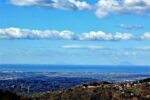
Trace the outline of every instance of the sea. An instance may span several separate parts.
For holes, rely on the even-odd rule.
[[[148,78],[150,78],[150,66],[125,66],[117,65],[119,66],[94,65],[55,65],[31,64],[1,64],[0,67],[0,80],[10,80],[23,78],[22,79],[30,78],[41,77],[37,79],[48,79],[44,77],[54,78],[53,77],[57,79],[56,77],[64,77],[64,80],[66,76],[67,77],[71,78],[72,77],[78,77],[94,79],[101,81],[117,82],[132,81]]]

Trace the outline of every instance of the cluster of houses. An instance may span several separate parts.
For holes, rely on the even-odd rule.
[[[139,93],[138,89],[141,89],[136,87],[139,87],[143,85],[148,86],[150,89],[150,82],[149,81],[145,82],[137,81],[135,82],[126,82],[122,83],[114,84],[107,82],[92,82],[85,84],[82,85],[82,88],[98,88],[105,89],[103,88],[115,89],[119,91],[120,95],[122,95],[126,97],[133,97],[137,95],[136,91],[138,91]],[[150,98],[150,94],[147,94],[146,97],[149,98]],[[140,93],[139,94],[143,92],[141,90]]]

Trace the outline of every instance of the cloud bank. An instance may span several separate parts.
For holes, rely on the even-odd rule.
[[[107,16],[111,13],[118,14],[129,14],[144,15],[148,15],[149,17],[150,13],[149,15],[150,11],[150,0],[99,0],[97,4],[96,10],[95,14],[96,12],[97,17],[102,18]]]
[[[52,30],[36,30],[24,29],[16,28],[10,27],[12,28],[3,28],[5,29],[0,28],[0,39],[56,39],[73,40],[93,40],[106,41],[110,41],[127,40],[150,40],[150,32],[146,32],[141,35],[134,35],[130,33],[123,33],[117,32],[113,34],[111,33],[106,33],[102,31],[96,31],[98,32],[93,31],[85,33],[77,34],[74,33],[74,32],[67,30],[62,31]]]
[[[76,0],[8,0],[10,3],[16,6],[31,6],[40,7],[44,7],[52,9],[70,10],[90,10],[94,11],[97,17],[102,18],[103,18],[113,13],[114,14],[127,14],[144,15],[150,15],[150,0],[96,0],[98,1],[94,3],[96,4],[91,4],[86,1]]]
[[[79,10],[87,10],[91,8],[89,4],[88,3],[84,1],[70,0],[10,0],[10,3],[17,6],[35,6],[51,8],[57,9],[68,10],[74,9]]]
[[[69,40],[73,38],[74,36],[73,37],[74,33],[73,32],[65,30],[60,32],[55,30],[43,30],[45,31],[37,30],[33,30],[25,29],[15,28],[11,27],[13,28],[0,29],[0,39],[65,39]]]

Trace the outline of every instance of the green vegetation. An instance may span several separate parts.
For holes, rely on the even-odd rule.
[[[148,81],[150,78],[148,79],[145,80],[147,81],[134,82],[120,83],[113,84],[106,82],[92,82],[85,84],[72,88],[60,91],[49,91],[45,93],[40,93],[32,95],[28,97],[23,96],[19,96],[13,93],[6,91],[1,91],[0,94],[0,100],[150,100],[150,81]]]

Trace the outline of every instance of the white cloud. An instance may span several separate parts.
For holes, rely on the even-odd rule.
[[[100,49],[105,49],[101,46],[97,45],[63,45],[62,48],[69,49],[93,49],[91,50]]]
[[[107,16],[111,13],[115,13],[115,14],[119,13],[124,14],[129,14],[144,15],[150,15],[149,12],[150,14],[150,0],[99,0],[97,4],[96,11],[96,15],[100,18],[106,17]]]
[[[125,34],[119,33],[117,32],[114,36],[114,40],[129,40],[133,39],[133,35],[129,33],[123,33]]]
[[[92,31],[92,32],[82,34],[79,36],[79,40],[129,40],[133,38],[132,34],[126,33],[121,33],[117,32],[117,33],[113,35],[109,33],[107,33],[100,31],[96,32]]]
[[[107,16],[111,13],[116,14],[128,14],[145,15],[150,15],[150,0],[97,0],[99,1],[95,3],[97,4],[90,4],[85,1],[87,0],[9,0],[10,3],[17,6],[29,6],[44,7],[57,9],[66,10],[91,10],[96,12],[94,13],[98,16],[96,17],[102,18]]]
[[[38,30],[31,30],[27,29],[11,28],[8,28],[4,29],[0,29],[0,39],[6,38],[9,39],[13,39],[11,38],[15,39],[24,38],[28,39],[26,38],[31,39],[65,39],[69,40],[73,38],[74,36],[73,37],[74,33],[73,32],[65,30],[60,32],[55,30],[42,30],[44,31]]]
[[[90,9],[92,7],[86,2],[84,1],[80,2],[82,1],[73,0],[69,0],[70,2],[71,3],[75,5],[79,10]]]
[[[68,39],[69,40],[74,39],[74,33],[70,31],[63,31],[59,33],[59,36],[63,38],[64,39]]]
[[[88,3],[84,1],[70,0],[10,0],[10,3],[17,6],[35,6],[44,7],[53,8],[67,10],[73,9],[82,10],[91,9],[91,7]]]
[[[142,29],[144,27],[141,25],[136,25],[138,24],[133,25],[129,25],[122,24],[118,25],[120,28],[131,30],[135,30]]]
[[[11,3],[18,6],[28,6],[37,5],[37,2],[41,1],[39,0],[10,0]]]
[[[113,38],[112,34],[107,34],[101,31],[96,32],[92,31],[92,32],[82,34],[79,36],[79,40],[112,40],[112,36]]]
[[[10,37],[15,38],[22,38],[26,35],[26,31],[24,35],[19,28],[7,28],[5,29],[0,29],[0,38],[12,38]]]
[[[12,28],[3,28],[5,29],[0,28],[0,39],[57,39],[74,40],[95,40],[106,41],[110,41],[127,40],[150,40],[150,32],[147,32],[141,35],[137,36],[130,33],[122,33],[116,32],[115,34],[107,33],[100,31],[93,31],[85,33],[78,34],[74,34],[74,32],[67,30],[62,31],[52,30],[36,30],[24,29],[16,28],[10,27]]]
[[[97,12],[95,12],[98,17],[101,18],[108,16],[109,13],[112,12],[117,12],[121,11],[122,8],[120,6],[118,1],[116,0],[99,0],[97,4],[96,11]]]
[[[136,47],[133,49],[140,50],[150,50],[150,45],[146,46],[142,46]]]
[[[138,55],[138,52],[136,51],[120,51],[118,52],[113,52],[113,55],[118,58],[119,56],[119,58],[125,56],[123,57],[127,56],[126,57],[130,56],[131,57],[132,56],[133,57]]]
[[[145,32],[141,37],[141,39],[146,40],[150,40],[150,32]]]

